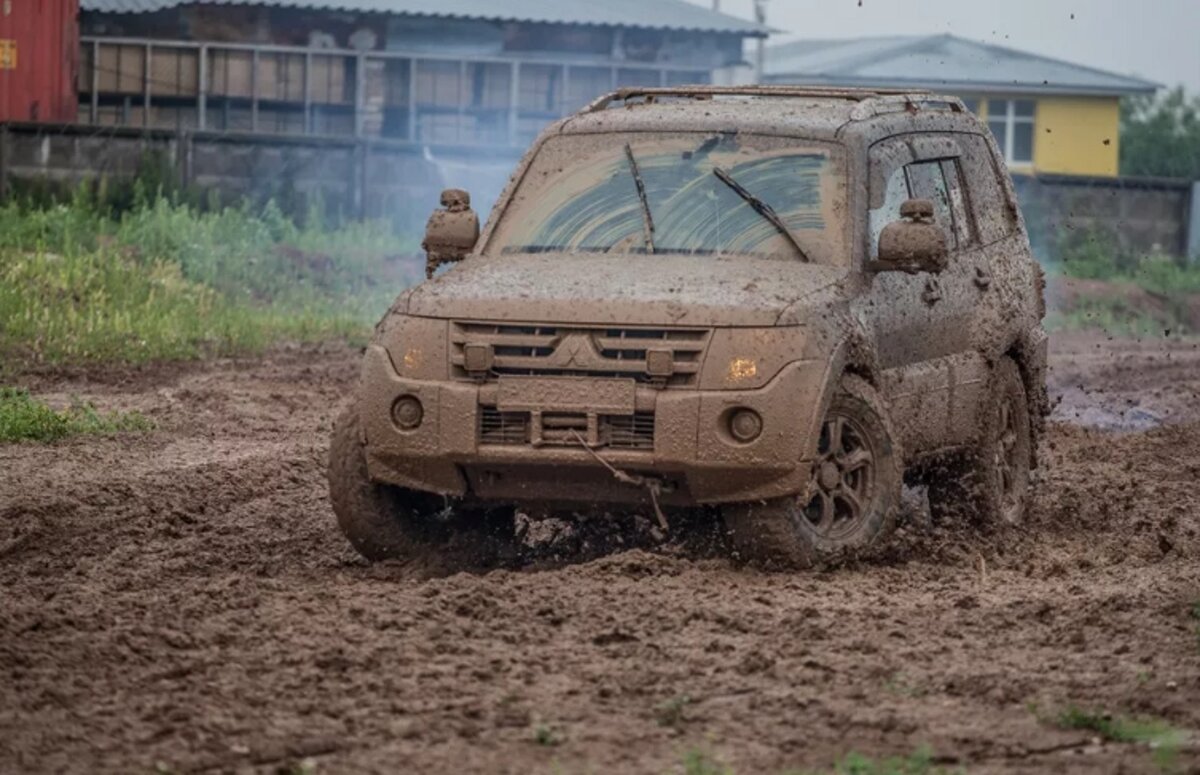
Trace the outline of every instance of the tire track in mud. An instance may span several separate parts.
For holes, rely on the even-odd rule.
[[[311,755],[322,771],[664,772],[696,746],[748,773],[824,767],[848,751],[895,756],[927,743],[940,760],[972,771],[1155,772],[1145,747],[1097,743],[1039,720],[1028,703],[1048,714],[1067,706],[1159,717],[1184,730],[1200,730],[1200,638],[1189,607],[1200,598],[1200,417],[1174,411],[1171,425],[1119,434],[1057,422],[1050,426],[1030,518],[1023,527],[907,524],[883,559],[792,575],[763,574],[684,546],[628,550],[585,562],[432,579],[397,565],[366,565],[338,537],[326,500],[323,459],[330,419],[354,380],[354,352],[276,354],[257,364],[232,362],[135,377],[119,388],[75,375],[44,387],[144,410],[162,427],[147,436],[73,440],[48,447],[0,448],[0,769],[105,772],[148,771],[159,760],[180,771],[270,771]],[[1107,369],[1089,340],[1054,357],[1099,397],[1137,392],[1133,379],[1152,368]],[[1200,368],[1186,367],[1173,385],[1200,386]],[[1182,769],[1200,766],[1193,748],[1179,756]]]

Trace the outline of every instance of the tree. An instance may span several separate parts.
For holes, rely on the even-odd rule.
[[[1122,175],[1170,177],[1200,180],[1200,97],[1186,95],[1181,86],[1161,96],[1141,95],[1123,100],[1121,108],[1121,128],[1120,171]]]

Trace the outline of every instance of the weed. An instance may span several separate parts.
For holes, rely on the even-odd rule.
[[[732,768],[719,761],[710,754],[700,748],[692,748],[684,753],[682,765],[685,775],[734,775]]]
[[[104,434],[128,431],[147,431],[154,427],[151,421],[138,412],[100,414],[91,404],[76,402],[65,411],[56,411],[42,402],[37,401],[24,389],[0,386],[0,442],[13,442],[27,440],[47,442],[78,434]]]
[[[906,697],[919,697],[925,694],[924,689],[911,679],[901,672],[897,671],[888,678],[884,683],[883,688],[889,693],[897,696]]]
[[[684,713],[687,706],[691,704],[691,699],[686,695],[679,695],[659,704],[655,709],[656,720],[660,726],[675,728],[683,724],[686,720]]]
[[[533,734],[533,740],[538,745],[546,747],[553,747],[562,744],[562,739],[558,732],[548,725],[544,724],[538,724],[534,727]]]
[[[1153,751],[1156,764],[1163,770],[1171,769],[1184,737],[1184,733],[1159,719],[1139,719],[1084,710],[1074,706],[1069,706],[1057,716],[1056,722],[1061,728],[1092,731],[1103,739],[1114,742],[1147,744]]]
[[[924,747],[907,756],[878,759],[853,752],[847,755],[826,772],[830,775],[941,775],[947,771],[934,765],[931,752]]]

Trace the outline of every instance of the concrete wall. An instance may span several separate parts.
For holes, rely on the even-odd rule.
[[[36,185],[45,182],[71,189],[83,181],[105,178],[111,181],[133,178],[149,158],[168,166],[183,188],[218,192],[224,202],[246,197],[261,201],[271,198],[294,201],[318,195],[326,211],[350,217],[386,218],[402,229],[419,233],[444,187],[460,187],[472,192],[477,211],[487,213],[519,158],[514,151],[475,147],[425,146],[374,140],[333,137],[296,137],[110,128],[98,131],[94,126],[11,124],[0,129],[0,189],[11,190],[21,183]]]
[[[1013,178],[1034,248],[1042,258],[1052,258],[1061,235],[1072,230],[1098,229],[1114,234],[1125,251],[1137,254],[1159,252],[1181,257],[1189,255],[1189,243],[1200,230],[1200,223],[1191,224],[1193,184],[1189,181],[1162,179],[1042,175],[1034,176],[1015,174]]]

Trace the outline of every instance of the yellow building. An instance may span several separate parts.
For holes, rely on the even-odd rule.
[[[1118,175],[1120,97],[1154,92],[1160,85],[1148,81],[1025,52],[947,35],[839,40],[801,40],[768,47],[764,82],[927,89],[959,96],[989,124],[1013,172],[1109,176]]]

